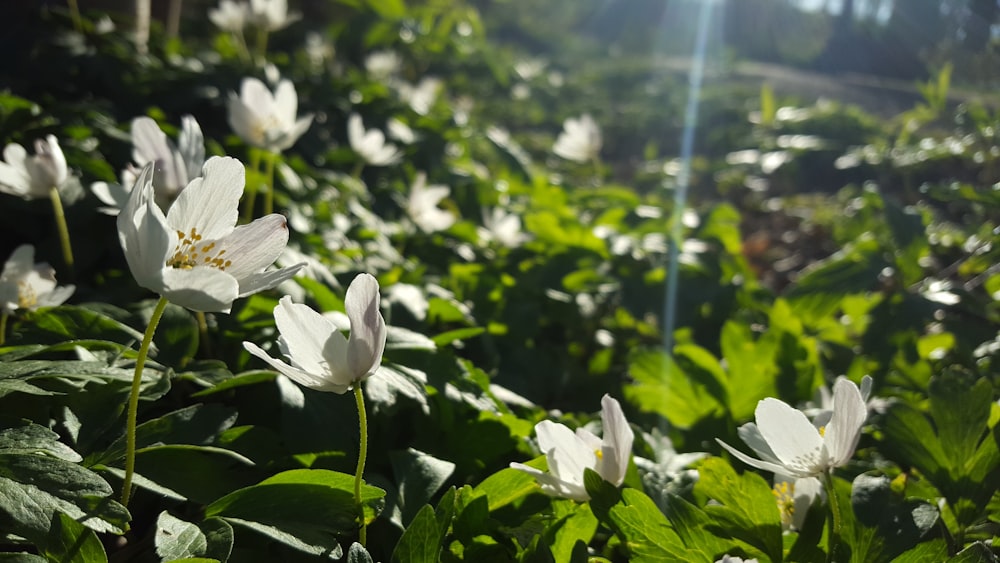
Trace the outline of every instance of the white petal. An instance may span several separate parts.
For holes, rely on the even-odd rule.
[[[593,449],[589,447],[564,425],[545,420],[538,423],[535,428],[540,448],[545,452],[548,459],[550,473],[562,480],[582,483],[584,468],[595,469],[597,462],[596,454]]]
[[[200,127],[195,118],[189,115],[184,115],[181,122],[181,130],[178,140],[178,149],[184,163],[186,176],[183,180],[182,186],[199,175],[205,162],[204,138]]]
[[[716,438],[716,442],[738,459],[744,463],[753,467],[778,474],[782,474],[799,477],[811,476],[811,473],[805,474],[801,474],[792,468],[788,468],[783,465],[752,458],[722,441]]]
[[[348,117],[348,136],[349,142],[353,150],[360,153],[365,135],[363,123],[360,115],[353,113]]]
[[[162,296],[175,304],[195,311],[208,312],[229,312],[233,302],[238,296],[238,284],[235,278],[221,270],[210,267],[201,266],[190,269],[163,268],[163,289]]]
[[[321,377],[296,368],[286,364],[279,360],[273,358],[253,343],[244,341],[242,346],[250,353],[266,362],[277,371],[303,386],[314,390],[334,392],[340,394],[345,393],[350,387],[337,385]]]
[[[66,285],[68,286],[58,287],[47,293],[38,297],[37,307],[48,307],[61,305],[71,297],[75,290],[75,285]]]
[[[380,364],[385,345],[387,332],[384,320],[379,310],[379,286],[377,280],[369,274],[363,273],[355,277],[348,289],[345,298],[345,310],[351,322],[351,330],[347,352],[347,365],[355,379],[361,379],[374,371]]]
[[[263,138],[261,130],[258,124],[259,119],[255,113],[245,105],[241,98],[234,95],[230,95],[228,106],[228,122],[236,134],[245,142],[253,146],[262,148]]]
[[[749,446],[753,449],[760,459],[780,465],[780,461],[775,455],[771,448],[761,434],[755,423],[750,422],[741,426],[737,432],[740,438]]]
[[[146,117],[140,117],[133,120],[131,128],[133,147],[133,158],[138,165],[144,165],[151,162],[155,163],[156,171],[161,174],[162,184],[153,187],[170,190],[176,190],[182,187],[182,181],[181,172],[186,177],[182,163],[176,161],[175,156],[177,152],[174,146],[152,118]]]
[[[240,280],[254,273],[260,272],[272,264],[280,256],[286,245],[289,235],[285,218],[279,214],[271,214],[255,220],[249,224],[236,227],[229,235],[217,241],[213,252],[226,251],[222,257],[232,262],[226,269],[227,273]]]
[[[759,402],[755,412],[755,418],[758,429],[778,460],[787,468],[799,472],[818,472],[824,469],[828,462],[823,440],[817,429],[811,424],[805,414],[781,401],[773,398],[765,398]]]
[[[4,152],[6,162],[0,162],[0,187],[5,188],[3,191],[23,198],[30,191],[31,183],[31,179],[24,162],[24,158],[20,158],[21,154],[24,150],[20,145],[12,144],[7,146]]]
[[[245,297],[252,294],[271,289],[292,278],[307,264],[302,263],[296,265],[276,270],[272,270],[248,275],[239,280],[239,297]]]
[[[289,80],[285,79],[280,81],[274,92],[275,114],[283,126],[287,127],[294,123],[296,118],[298,101],[296,92],[294,86]]]
[[[8,259],[3,268],[2,274],[0,274],[0,280],[17,282],[16,281],[26,276],[34,268],[34,254],[35,250],[33,246],[29,244],[25,244],[17,247]]]
[[[193,179],[179,195],[167,214],[167,223],[171,228],[187,233],[193,228],[206,240],[216,240],[228,235],[233,229],[238,219],[238,204],[245,187],[245,169],[242,163],[236,159],[228,157],[212,157],[204,164],[202,177]]]
[[[258,115],[268,115],[273,113],[274,109],[274,98],[271,92],[264,83],[256,78],[248,77],[242,81],[240,97],[244,105],[249,109]]]
[[[162,277],[167,255],[176,244],[177,236],[167,225],[162,213],[153,200],[152,165],[147,165],[140,173],[128,199],[117,220],[119,239],[131,272],[139,285],[158,293],[162,293]]]
[[[338,337],[342,342],[345,338],[339,333],[330,321],[306,305],[293,303],[290,296],[284,296],[274,310],[274,319],[282,338],[285,351],[295,365],[305,371],[316,374],[323,374],[329,371],[324,353],[328,341]]]
[[[840,466],[847,462],[853,454],[858,442],[861,430],[867,417],[867,406],[857,386],[852,382],[846,379],[840,379],[834,384],[833,395],[833,414],[825,433],[825,443],[833,466]]]
[[[631,453],[634,438],[634,434],[625,417],[619,403],[607,394],[602,399],[602,420],[603,434],[602,457],[600,466],[602,476],[607,481],[617,486],[621,485],[624,479]]]

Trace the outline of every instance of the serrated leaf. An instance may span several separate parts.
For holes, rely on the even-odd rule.
[[[58,512],[53,517],[52,525],[47,538],[42,547],[42,553],[51,560],[63,563],[107,563],[108,559],[102,544],[93,530],[76,521],[65,514]]]
[[[780,560],[783,547],[781,519],[771,488],[760,475],[749,471],[739,476],[730,465],[720,458],[708,458],[698,464],[698,481],[695,486],[699,493],[720,503],[705,506],[705,512],[712,517],[713,522],[709,526],[719,534],[730,535],[762,551],[774,560]]]
[[[172,561],[183,558],[198,557],[204,555],[207,548],[207,540],[200,528],[196,525],[173,516],[166,511],[162,511],[157,519],[154,537],[154,544],[157,555],[164,561]]]
[[[0,454],[0,527],[22,536],[38,543],[42,542],[56,513],[62,512],[95,531],[121,534],[127,529],[130,516],[125,508],[110,498],[114,493],[111,487],[98,475],[74,463],[58,459],[34,455]]]
[[[534,477],[525,472],[509,468],[505,468],[488,477],[476,486],[473,490],[473,495],[486,495],[489,503],[489,510],[493,511],[518,500],[531,493],[540,491]]]
[[[675,426],[682,428],[689,428],[704,418],[713,416],[723,412],[724,407],[701,381],[692,379],[676,360],[659,349],[640,351],[633,355],[629,364],[629,373],[635,382],[625,388],[626,397],[643,411],[656,413],[665,417]]]
[[[443,540],[444,532],[438,524],[434,509],[428,505],[424,505],[419,511],[401,537],[392,554],[392,561],[402,563],[438,563]]]
[[[627,488],[621,491],[621,502],[611,507],[608,512],[609,518],[624,542],[630,555],[630,561],[641,562],[684,561],[712,561],[706,557],[698,557],[698,553],[686,549],[681,539],[652,500],[638,490]]]
[[[7,454],[34,454],[47,455],[67,461],[74,462],[82,461],[82,457],[73,449],[59,441],[59,436],[47,428],[22,419],[21,421],[5,421],[0,423],[4,428],[0,432],[0,453]]]
[[[391,413],[397,403],[398,397],[404,397],[417,403],[425,414],[430,414],[430,407],[425,387],[427,383],[427,375],[422,371],[399,365],[381,365],[376,373],[365,381],[364,386],[365,395],[371,404],[373,414],[384,413]]]

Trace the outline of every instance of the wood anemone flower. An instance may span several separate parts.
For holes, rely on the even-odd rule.
[[[140,285],[157,293],[171,302],[195,311],[210,312],[229,312],[234,300],[275,286],[293,276],[305,264],[274,270],[266,270],[284,250],[288,239],[286,220],[279,214],[267,215],[247,225],[237,226],[238,206],[245,184],[245,169],[238,160],[227,157],[213,157],[204,164],[202,176],[191,181],[165,215],[154,200],[152,164],[148,164],[140,173],[128,200],[118,217],[119,238],[132,274]]]
[[[271,367],[303,386],[311,389],[342,394],[374,373],[380,366],[387,335],[385,322],[379,310],[380,299],[378,282],[372,275],[363,273],[354,278],[346,293],[345,308],[350,324],[350,337],[346,339],[333,322],[306,305],[293,303],[289,296],[284,296],[274,310],[275,321],[280,334],[278,344],[282,354],[288,358],[289,363],[273,358],[255,344],[246,341],[242,344],[247,351],[268,363]]]

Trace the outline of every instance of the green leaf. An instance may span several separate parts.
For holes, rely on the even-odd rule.
[[[110,498],[114,493],[109,484],[96,474],[76,464],[59,459],[35,455],[0,454],[0,527],[37,543],[43,543],[55,514],[61,512],[82,523],[95,531],[121,534],[127,529],[130,518],[126,509]]]
[[[432,340],[437,347],[450,346],[453,342],[471,339],[485,332],[485,327],[468,327],[448,331],[434,336]]]
[[[395,504],[392,508],[390,519],[402,528],[412,520],[423,505],[427,504],[432,497],[452,474],[456,468],[454,463],[436,458],[430,455],[411,448],[389,452],[389,457],[399,490]]]
[[[351,545],[348,551],[347,559],[347,563],[373,563],[373,559],[365,547],[355,541]]]
[[[862,474],[855,479],[852,486],[851,503],[856,523],[853,537],[844,538],[851,542],[852,561],[876,562],[890,561],[920,541],[939,522],[938,509],[923,501],[906,501],[894,497],[888,476]]]
[[[706,497],[720,503],[705,506],[704,511],[713,518],[708,527],[723,538],[727,535],[743,541],[760,550],[773,560],[781,561],[783,547],[781,517],[773,495],[772,489],[760,475],[749,471],[740,476],[722,459],[713,457],[704,460],[698,464],[698,481],[695,486],[695,490]]]
[[[579,504],[573,501],[561,501],[561,504],[569,509],[569,514],[564,516],[547,531],[547,535],[555,535],[549,542],[552,554],[556,561],[571,561],[579,542],[585,546],[590,544],[598,526],[598,521],[591,509],[589,504]]]
[[[473,490],[473,495],[486,495],[489,503],[489,508],[491,512],[521,499],[527,495],[539,491],[536,480],[526,472],[510,468],[505,468],[491,475],[476,486]]]
[[[48,537],[41,550],[43,554],[51,560],[63,563],[107,563],[108,559],[102,544],[93,530],[88,528],[65,514],[58,512],[53,515],[52,525]]]
[[[665,417],[674,425],[680,428],[689,428],[704,418],[718,415],[723,412],[723,406],[704,383],[718,373],[711,369],[699,372],[703,379],[694,379],[689,372],[684,370],[678,362],[660,349],[639,351],[632,356],[629,366],[629,372],[635,382],[625,388],[626,397],[643,411],[656,413]],[[712,386],[717,386],[719,381],[714,381]]]
[[[142,333],[106,315],[96,312],[92,308],[65,305],[40,311],[30,317],[30,324],[23,322],[20,330],[26,339],[30,338],[32,342],[52,343],[76,339],[96,339],[124,343],[131,341],[140,342],[143,337]]]
[[[998,559],[989,546],[982,542],[978,541],[965,548],[955,556],[947,560],[950,563],[996,563]]]
[[[33,454],[46,455],[67,461],[74,462],[82,461],[82,457],[70,447],[60,442],[57,434],[42,426],[23,420],[18,421],[0,421],[0,426],[4,427],[0,432],[0,453],[7,454]]]
[[[609,519],[627,547],[631,561],[639,562],[686,561],[713,561],[706,557],[699,557],[699,553],[686,549],[680,537],[650,498],[638,490],[627,488],[621,491],[621,502],[609,508]]]
[[[142,423],[136,429],[136,449],[156,444],[183,444],[198,445],[209,444],[222,432],[231,427],[238,415],[234,409],[215,404],[196,404]],[[125,438],[123,435],[95,459],[94,463],[109,464],[123,458],[125,454]]]
[[[973,456],[987,428],[993,396],[993,387],[986,378],[980,379],[970,386],[968,380],[947,374],[932,379],[929,387],[930,403],[930,411],[935,423],[939,440],[946,458],[954,469],[953,477],[957,479],[966,474],[962,470]]]
[[[327,470],[313,469],[299,469],[282,472],[269,478],[256,485],[237,490],[208,505],[205,510],[206,517],[220,517],[234,524],[250,528],[299,549],[309,545],[309,553],[340,549],[334,534],[354,532],[358,527],[357,517],[361,508],[354,503],[354,476]],[[366,522],[371,522],[381,509],[385,492],[377,487],[362,485],[361,498]]]
[[[402,563],[438,563],[445,531],[439,525],[433,508],[426,504],[419,511],[401,537],[392,554],[392,561]]]
[[[175,517],[163,510],[157,519],[154,540],[155,549],[158,556],[164,561],[172,561],[192,557],[199,557],[205,554],[208,543],[204,534],[198,526]]]

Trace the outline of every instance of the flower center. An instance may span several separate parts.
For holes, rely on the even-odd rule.
[[[25,281],[18,281],[18,307],[27,309],[32,308],[37,305],[38,302],[36,290],[30,284]]]
[[[818,431],[821,437],[825,437],[826,426],[825,425],[818,428]]]
[[[775,498],[783,521],[790,523],[794,512],[794,483],[783,481],[774,485],[772,492]]]
[[[598,460],[602,460],[603,458],[603,453],[601,449],[595,449],[594,454],[595,452],[595,455]]]
[[[186,234],[182,231],[177,231],[179,241],[172,256],[166,261],[166,265],[174,268],[188,270],[198,266],[207,266],[216,268],[224,271],[227,267],[231,266],[232,262],[224,258],[225,248],[212,254],[216,246],[216,242],[201,243],[203,236],[197,233],[197,229],[193,228]]]

